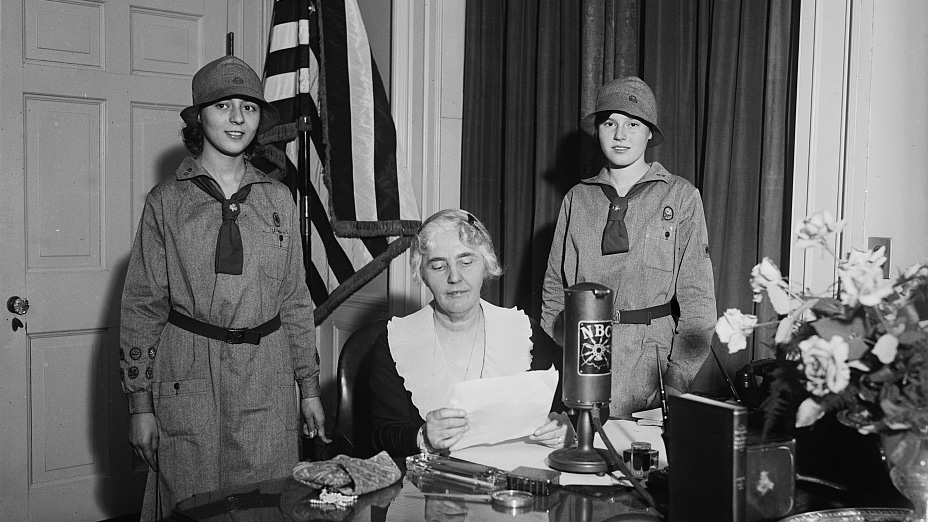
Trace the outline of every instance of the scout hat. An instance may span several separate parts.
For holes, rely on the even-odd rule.
[[[224,56],[205,65],[194,75],[192,82],[192,90],[193,104],[180,112],[181,116],[187,124],[193,126],[197,124],[197,116],[202,106],[219,100],[231,98],[245,98],[255,102],[261,107],[261,117],[257,132],[261,135],[279,122],[279,114],[276,108],[264,99],[261,82],[254,70],[242,60],[234,56]]]
[[[581,128],[590,135],[596,136],[595,121],[596,115],[601,112],[620,112],[640,120],[648,125],[653,135],[646,146],[650,147],[663,143],[664,137],[657,125],[657,102],[652,91],[644,81],[637,77],[630,76],[615,79],[605,84],[598,89],[595,110],[582,119],[580,123]]]

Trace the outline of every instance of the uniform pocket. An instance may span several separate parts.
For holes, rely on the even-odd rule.
[[[204,422],[209,410],[207,402],[208,394],[208,386],[207,379],[201,378],[161,382],[156,384],[156,394],[153,398],[155,403],[155,413],[165,434],[169,436],[190,435],[198,433]]]
[[[284,426],[286,430],[296,430],[300,427],[301,415],[298,405],[297,389],[295,383],[293,372],[278,372],[272,391],[274,399],[274,409],[281,422]]]
[[[282,280],[286,271],[291,238],[289,234],[278,230],[262,233],[263,239],[261,247],[259,248],[260,264],[265,274],[269,277],[276,280]]]
[[[667,272],[672,272],[674,267],[675,258],[676,228],[674,224],[670,222],[663,222],[649,225],[646,230],[646,248],[645,263],[648,267]]]

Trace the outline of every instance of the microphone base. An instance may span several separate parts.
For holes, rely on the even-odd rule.
[[[608,451],[603,449],[595,448],[585,449],[577,447],[565,448],[554,451],[546,458],[546,464],[553,469],[566,472],[575,473],[598,474],[602,475],[615,469],[609,465],[610,461]]]

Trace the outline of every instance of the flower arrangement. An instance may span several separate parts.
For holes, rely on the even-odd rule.
[[[757,328],[776,327],[774,342],[778,362],[768,394],[761,407],[765,412],[765,433],[784,418],[795,416],[795,427],[810,426],[829,412],[837,412],[840,421],[865,433],[911,430],[928,435],[928,291],[928,266],[919,264],[911,267],[892,281],[883,278],[884,251],[882,247],[870,251],[852,250],[846,258],[839,258],[829,247],[827,239],[841,230],[845,224],[824,211],[804,219],[797,232],[796,246],[800,248],[823,248],[836,259],[838,277],[825,296],[817,296],[804,289],[795,288],[768,257],[752,269],[751,280],[755,303],[766,297],[779,317],[774,321],[759,323],[758,318],[735,309],[728,309],[716,324],[716,333],[732,354],[746,348],[747,338]]]

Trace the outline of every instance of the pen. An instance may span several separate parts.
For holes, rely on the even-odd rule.
[[[495,484],[477,479],[472,478],[436,470],[434,469],[427,469],[424,474],[440,478],[455,481],[466,484],[483,488],[495,489]]]
[[[456,500],[463,501],[480,502],[487,503],[491,501],[490,495],[480,494],[447,493],[440,493],[424,492],[423,495],[428,499]]]
[[[659,347],[655,344],[655,348],[657,360],[657,371],[659,379],[659,392],[661,407],[663,425],[666,429],[668,421],[668,412],[666,391],[661,368],[660,354]]]

